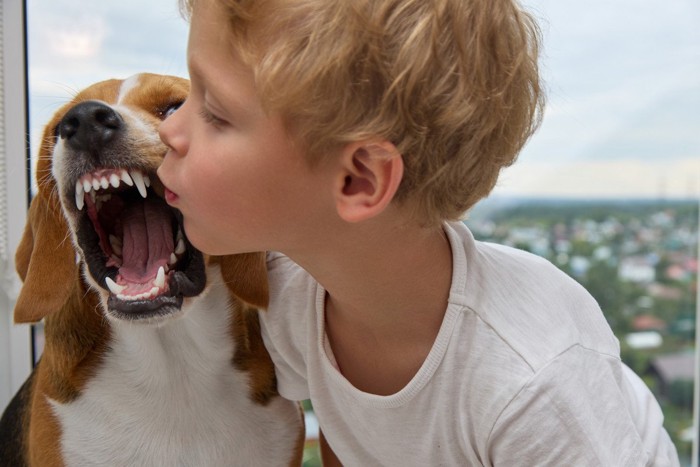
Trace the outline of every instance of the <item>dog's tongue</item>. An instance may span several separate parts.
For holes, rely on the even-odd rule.
[[[122,215],[123,236],[122,257],[123,262],[118,272],[126,282],[138,283],[145,283],[156,277],[159,267],[167,265],[170,255],[174,249],[172,226],[172,216],[169,210],[161,203],[148,197],[143,203],[133,203],[126,207]]]

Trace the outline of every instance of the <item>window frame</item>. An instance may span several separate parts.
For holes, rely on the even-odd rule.
[[[4,164],[3,181],[5,218],[0,220],[0,227],[5,230],[6,240],[0,249],[0,284],[0,379],[0,406],[4,408],[32,370],[32,334],[30,325],[14,325],[13,310],[22,283],[15,272],[14,253],[21,238],[26,220],[29,193],[30,161],[28,147],[28,114],[26,36],[26,1],[13,1],[0,4],[2,32],[1,38],[2,76],[0,80],[0,89],[3,104],[0,108],[3,117],[0,129],[4,144],[0,148]]]

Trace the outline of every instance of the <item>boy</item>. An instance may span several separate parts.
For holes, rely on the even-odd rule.
[[[312,401],[324,434],[324,461],[354,465],[603,465],[678,465],[676,453],[662,425],[661,410],[645,386],[620,362],[617,342],[592,297],[546,261],[512,249],[476,242],[463,224],[454,221],[493,188],[501,168],[511,163],[538,123],[543,100],[537,70],[538,30],[532,19],[511,0],[193,0],[188,53],[192,92],[182,107],[162,124],[161,136],[170,149],[159,171],[168,202],[182,211],[187,238],[202,251],[215,255],[264,250],[279,252],[269,254],[270,308],[261,316],[265,341],[276,365],[280,394],[291,399]]]

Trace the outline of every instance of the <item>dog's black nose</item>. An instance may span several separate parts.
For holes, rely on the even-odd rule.
[[[73,149],[88,151],[98,151],[102,149],[110,142],[121,129],[123,121],[119,114],[106,104],[98,101],[86,101],[77,105],[67,112],[59,124],[59,134]]]

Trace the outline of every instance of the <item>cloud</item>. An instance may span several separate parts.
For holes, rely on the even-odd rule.
[[[51,55],[56,61],[82,59],[93,59],[100,53],[105,35],[107,34],[107,28],[103,18],[96,16],[84,16],[75,20],[71,19],[68,24],[63,24],[58,28],[50,30],[44,30],[43,33],[47,35],[47,40],[50,46]]]

